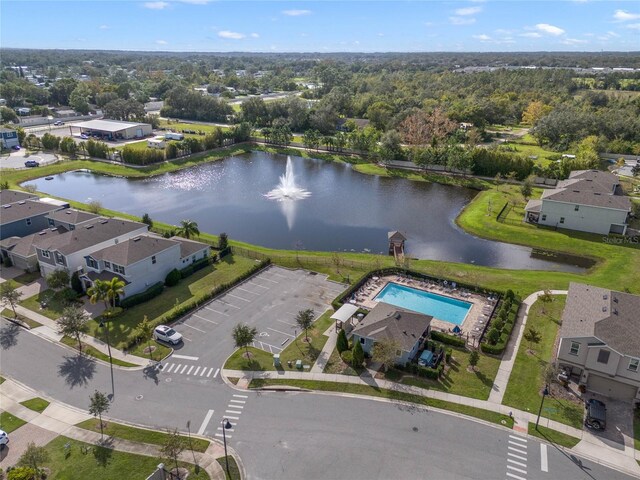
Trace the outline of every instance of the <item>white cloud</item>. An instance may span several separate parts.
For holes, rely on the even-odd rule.
[[[155,43],[159,45],[164,45],[168,44],[168,42],[164,40],[156,40],[156,42]]]
[[[619,9],[614,12],[613,18],[618,21],[627,21],[636,20],[640,19],[640,14],[632,13],[628,12],[624,10]]]
[[[427,21],[429,22],[424,22],[424,25],[428,27],[436,25],[433,23],[435,22]]]
[[[289,16],[300,16],[309,15],[313,12],[310,10],[301,10],[294,9],[290,10],[286,10],[282,11],[283,14]]]
[[[463,17],[455,16],[451,16],[453,17],[449,17],[449,20],[452,25],[470,25],[474,23],[475,23],[476,19],[474,18]]]
[[[205,5],[209,3],[210,3],[211,0],[178,0],[182,3],[184,3],[196,5]]]
[[[536,29],[542,32],[552,35],[557,36],[561,35],[565,33],[565,30],[564,30],[560,28],[549,24],[543,23],[535,25]]]
[[[472,38],[482,41],[487,42],[485,41],[490,41],[492,40],[491,37],[485,34],[482,34],[478,35],[473,35]]]
[[[384,37],[384,33],[380,32],[377,34],[377,36],[382,37]]]
[[[640,30],[640,23],[635,23],[637,24],[630,24],[626,25],[626,28],[631,29]]]
[[[619,37],[621,36],[617,33],[613,31],[606,31],[607,35],[614,37]]]
[[[455,10],[455,14],[459,16],[467,16],[474,15],[481,12],[482,11],[482,7],[467,7],[463,8],[459,8]]]
[[[540,38],[542,35],[540,33],[536,32],[527,32],[519,34],[519,36],[523,37],[532,38]]]
[[[109,26],[105,24],[104,24],[97,27],[101,30],[107,30],[111,27]]]
[[[219,32],[218,31],[218,36],[222,38],[231,39],[242,39],[246,37],[246,35],[242,33],[224,30]]]
[[[253,38],[259,38],[259,34],[254,32],[255,33],[251,33],[250,36]]]
[[[572,45],[585,44],[589,42],[586,40],[571,38],[566,38],[560,43],[567,45]]]
[[[147,9],[160,10],[167,8],[170,4],[168,2],[160,1],[155,1],[153,2],[146,2],[142,5]]]

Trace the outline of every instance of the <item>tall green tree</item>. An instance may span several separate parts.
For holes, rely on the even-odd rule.
[[[352,366],[357,369],[362,368],[362,366],[364,362],[364,352],[362,347],[359,341],[355,343],[352,353],[353,353],[353,361]]]
[[[17,306],[20,300],[22,293],[14,286],[7,282],[0,285],[0,299],[5,303],[9,304],[12,309],[14,314],[14,318],[17,318],[16,306]]]
[[[197,222],[190,220],[182,220],[180,226],[177,230],[177,235],[181,236],[187,239],[189,239],[194,236],[199,236],[200,233]]]
[[[139,336],[142,341],[146,341],[149,352],[149,357],[153,362],[153,354],[151,346],[151,340],[154,328],[152,323],[148,321],[147,315],[145,315],[141,323],[137,327],[137,331]]]
[[[98,279],[93,282],[93,286],[86,290],[89,297],[90,303],[95,304],[100,301],[104,301],[105,309],[109,309],[108,300],[108,283],[102,280]]]
[[[242,324],[237,324],[233,329],[232,335],[235,343],[236,348],[245,348],[245,352],[246,358],[249,358],[248,346],[253,343],[258,333],[256,328],[248,325]]]
[[[537,344],[541,341],[542,337],[540,332],[536,329],[534,327],[530,327],[523,335],[523,337],[529,344],[529,350],[533,350],[532,349],[533,344]]]
[[[79,306],[73,304],[64,308],[62,315],[57,321],[58,325],[58,333],[64,335],[76,338],[78,345],[79,351],[82,352],[81,337],[87,333],[89,329],[88,323],[90,319],[89,315]]]
[[[349,349],[348,342],[348,341],[345,330],[344,329],[340,329],[340,330],[337,337],[336,343],[336,347],[338,351],[338,353],[341,353]]]
[[[472,350],[469,356],[469,360],[468,360],[470,368],[475,371],[475,369],[478,363],[479,359],[479,354],[477,350]]]
[[[299,327],[305,331],[305,341],[309,342],[308,341],[308,330],[312,325],[315,318],[315,313],[313,309],[306,309],[298,312],[296,316],[296,323]]]
[[[103,429],[102,414],[108,412],[110,405],[108,398],[104,393],[95,390],[94,394],[90,398],[90,402],[89,411],[94,417],[98,416],[100,424],[101,438],[103,438]]]

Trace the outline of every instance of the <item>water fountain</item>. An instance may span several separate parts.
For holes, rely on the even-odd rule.
[[[304,199],[311,195],[311,192],[299,187],[295,183],[295,178],[291,158],[287,157],[286,169],[284,174],[280,176],[280,182],[277,187],[265,194],[268,199],[280,201]]]

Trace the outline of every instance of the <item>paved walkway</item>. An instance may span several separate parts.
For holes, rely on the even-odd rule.
[[[322,350],[318,356],[315,363],[310,370],[310,373],[322,373],[324,370],[328,361],[336,345],[338,332],[337,334],[335,326],[333,322],[331,325],[324,334],[324,335],[328,336],[328,340],[326,342]]]
[[[526,433],[528,429],[528,423],[535,423],[537,414],[519,410],[488,400],[480,400],[444,392],[406,385],[374,378],[368,373],[358,376],[335,374],[313,373],[281,371],[241,371],[224,369],[222,373],[224,377],[233,377],[242,379],[237,385],[247,384],[253,379],[293,379],[345,383],[368,386],[416,395],[500,413],[506,415],[512,415],[516,422],[513,429]],[[640,467],[635,459],[636,454],[640,460],[640,453],[628,448],[623,451],[609,446],[598,438],[580,429],[569,426],[556,421],[541,417],[539,425],[573,436],[582,441],[570,450],[596,462],[635,476],[640,476]]]
[[[495,378],[490,395],[488,400],[493,403],[502,404],[504,393],[506,390],[513,367],[525,328],[530,308],[540,296],[544,294],[544,290],[533,293],[523,300],[518,314],[517,321],[502,358],[502,360]],[[551,294],[556,295],[565,295],[569,292],[565,290],[550,290]]]
[[[45,444],[59,435],[90,444],[99,444],[114,450],[141,455],[161,458],[160,446],[130,441],[111,437],[104,437],[104,443],[99,433],[74,426],[78,423],[93,417],[81,411],[57,402],[53,402],[41,413],[30,410],[18,403],[27,399],[36,397],[37,393],[7,378],[0,388],[0,408],[28,422],[25,426],[21,427],[9,435],[22,440],[18,443],[12,441],[10,445],[11,450],[7,455],[0,459],[0,464],[3,469],[14,464],[24,450],[28,442],[33,441],[39,444]],[[217,442],[207,438],[211,442],[205,453],[195,452],[196,463],[209,474],[211,480],[225,480],[225,472],[216,459],[224,456],[224,447]],[[179,460],[188,463],[194,464],[194,454],[190,451],[185,451],[179,456]]]

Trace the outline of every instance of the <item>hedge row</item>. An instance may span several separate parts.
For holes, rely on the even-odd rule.
[[[462,338],[455,336],[449,335],[445,333],[437,331],[431,330],[431,337],[432,339],[446,344],[464,348],[467,342]]]
[[[419,365],[415,363],[410,363],[400,370],[405,370],[413,374],[426,378],[434,380],[438,380],[444,373],[444,362],[441,362],[437,368],[425,367]]]
[[[146,290],[140,293],[122,299],[119,303],[122,308],[130,308],[134,306],[150,300],[155,297],[159,295],[163,292],[164,286],[164,282],[157,282],[150,287]]]
[[[497,314],[492,321],[488,336],[496,342],[489,341],[481,344],[481,348],[482,352],[495,355],[499,355],[503,353],[509,340],[511,334],[515,323],[520,304],[511,290],[508,290],[505,296],[501,306]]]

